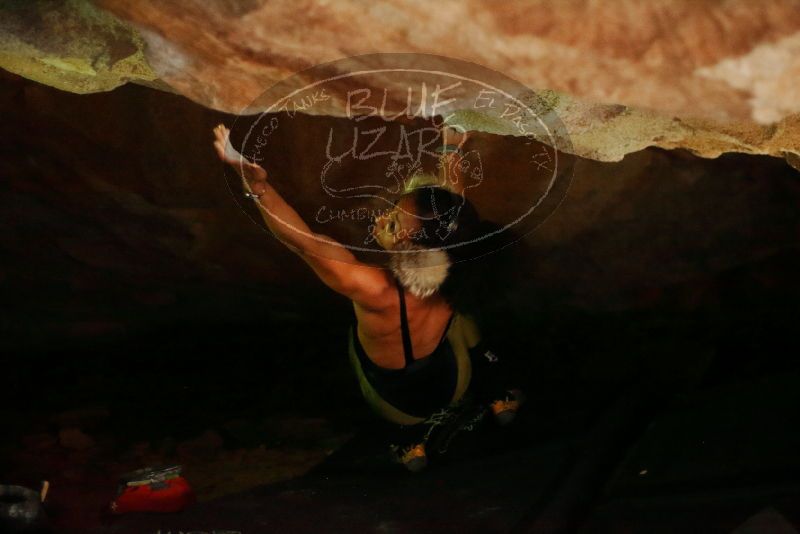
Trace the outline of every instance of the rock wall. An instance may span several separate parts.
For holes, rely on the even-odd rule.
[[[250,220],[231,194],[224,173],[211,148],[211,128],[220,121],[230,124],[234,117],[209,110],[178,96],[131,84],[108,93],[74,95],[6,74],[0,85],[3,136],[0,246],[4,259],[0,274],[9,307],[4,310],[5,343],[45,345],[52,339],[88,339],[101,334],[126,333],[149,324],[200,319],[227,321],[259,319],[274,324],[311,317],[347,324],[349,304],[324,288],[302,261]],[[578,158],[570,188],[558,209],[526,239],[528,249],[512,268],[525,279],[513,302],[497,302],[498,308],[516,306],[523,321],[529,308],[553,300],[597,311],[668,305],[676,309],[719,303],[725,277],[739,271],[743,286],[755,292],[797,287],[792,274],[800,225],[796,208],[800,199],[800,182],[795,171],[779,159],[730,154],[714,160],[700,159],[683,151],[650,149],[629,155],[615,164]],[[278,132],[281,149],[270,153],[266,166],[300,210],[326,200],[300,139],[312,139],[332,127],[350,127],[344,118],[300,116]],[[500,135],[475,134],[484,154],[507,152],[514,140]],[[491,163],[497,173],[510,172],[512,160],[500,158]]]
[[[42,1],[11,3],[3,7],[0,66],[38,81],[76,92],[107,90],[128,81],[153,85],[183,94],[206,107],[237,114],[274,83],[310,66],[340,58],[378,52],[416,52],[456,57],[503,72],[537,91],[553,92],[556,110],[569,129],[576,155],[609,162],[649,146],[686,149],[708,158],[730,151],[772,155],[796,161],[800,152],[800,95],[795,81],[800,73],[800,4],[797,0],[705,2],[682,0],[655,3],[630,0],[602,3],[585,0],[531,0],[498,3],[488,0],[425,2],[418,0],[393,0],[367,5],[356,0],[328,2],[229,0],[170,2],[106,0],[74,0],[61,4]],[[326,113],[340,116],[343,110],[333,108]],[[480,120],[471,127],[486,130]]]

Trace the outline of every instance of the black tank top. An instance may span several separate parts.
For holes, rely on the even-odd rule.
[[[425,417],[449,404],[455,391],[458,376],[458,369],[455,356],[446,336],[454,315],[451,315],[441,339],[435,350],[428,356],[415,360],[413,356],[413,350],[408,323],[404,292],[401,283],[396,283],[399,292],[401,329],[406,366],[400,369],[390,369],[379,366],[370,360],[354,331],[354,345],[365,375],[373,387],[385,400],[399,409],[411,415]]]

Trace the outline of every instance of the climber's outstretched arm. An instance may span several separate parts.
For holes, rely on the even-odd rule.
[[[361,263],[347,248],[329,237],[313,232],[294,209],[280,195],[269,182],[266,170],[254,163],[248,161],[232,147],[229,141],[229,130],[222,124],[214,129],[214,146],[220,159],[234,168],[243,180],[244,187],[247,192],[258,197],[256,203],[265,222],[275,236],[305,260],[325,284],[335,291],[368,308],[377,307],[389,286],[389,278],[382,269]]]

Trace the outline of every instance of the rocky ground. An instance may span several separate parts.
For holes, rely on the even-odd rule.
[[[3,479],[38,489],[40,482],[46,479],[50,484],[46,508],[52,525],[59,532],[85,532],[109,520],[107,507],[116,494],[119,477],[125,473],[148,466],[182,465],[184,475],[191,485],[199,502],[300,476],[318,464],[350,438],[351,433],[320,418],[283,416],[267,418],[257,421],[232,420],[216,429],[208,429],[191,438],[179,440],[169,436],[158,439],[143,439],[133,442],[110,431],[109,419],[116,416],[106,407],[88,407],[45,416],[30,418],[28,431],[15,446],[5,447]]]

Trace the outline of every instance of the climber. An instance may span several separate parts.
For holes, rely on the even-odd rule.
[[[444,129],[438,176],[421,174],[410,181],[391,209],[378,215],[369,229],[376,243],[392,255],[388,270],[360,262],[347,248],[328,237],[312,231],[292,207],[272,188],[266,169],[245,159],[230,145],[228,129],[221,124],[214,129],[214,146],[220,159],[234,167],[241,176],[246,194],[256,203],[269,229],[287,246],[298,254],[330,288],[352,300],[357,324],[350,330],[349,355],[365,399],[380,416],[395,425],[392,447],[396,460],[414,472],[426,466],[428,457],[425,447],[433,421],[445,411],[461,402],[469,389],[488,407],[499,425],[512,421],[524,397],[519,389],[502,387],[497,356],[483,342],[473,319],[456,308],[451,286],[455,255],[445,246],[474,238],[483,227],[474,208],[462,194],[464,180],[456,163],[468,136],[451,128]]]

